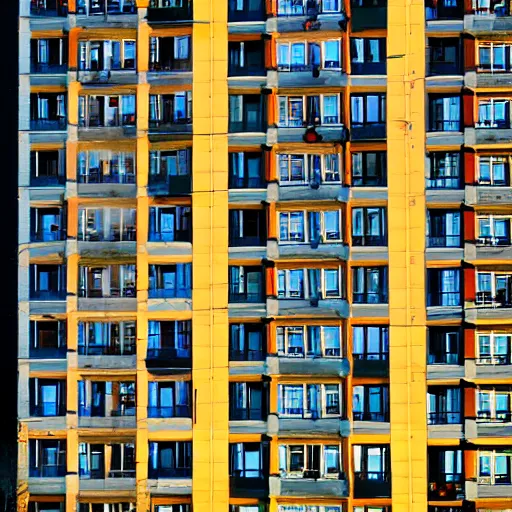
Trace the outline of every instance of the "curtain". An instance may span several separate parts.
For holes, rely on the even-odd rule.
[[[352,62],[357,63],[364,63],[364,39],[360,38],[351,38],[351,58]]]
[[[308,346],[307,351],[308,355],[319,356],[321,355],[321,330],[320,326],[308,326],[307,330]]]

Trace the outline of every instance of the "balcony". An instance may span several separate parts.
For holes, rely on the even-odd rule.
[[[346,437],[350,434],[350,422],[346,418],[338,417],[333,417],[313,419],[309,418],[291,418],[283,417],[278,414],[269,414],[267,419],[268,423],[268,431],[273,434],[278,434],[284,437],[290,436],[311,437],[316,437],[324,435],[328,436],[332,435]]]
[[[60,64],[56,64],[36,62],[32,60],[30,66],[30,74],[66,74],[68,70],[68,63]]]
[[[321,478],[319,471],[312,470],[310,471],[304,471],[304,477],[290,478],[271,476],[269,480],[269,492],[271,496],[306,498],[311,498],[315,497],[322,498],[326,497],[337,498],[348,497],[348,483],[343,472],[336,478]]]
[[[30,0],[30,16],[57,17],[66,17],[68,14],[68,4],[67,0],[48,0],[44,1],[38,0]]]
[[[444,439],[448,438],[453,439],[462,439],[464,436],[463,431],[462,416],[460,412],[428,412],[428,435],[429,439],[438,438]]]
[[[351,62],[351,75],[361,75],[365,76],[376,75],[386,75],[386,61],[382,62]]]
[[[371,471],[363,471],[357,472],[354,473],[354,498],[378,498],[391,497],[391,477],[387,472]]]
[[[361,354],[353,354],[353,373],[354,377],[389,377],[389,367],[388,354],[382,354],[375,354],[374,356],[370,354],[365,355]]]
[[[146,366],[148,370],[155,369],[165,369],[186,370],[192,368],[192,357],[191,350],[174,348],[147,348]]]
[[[465,489],[466,499],[471,500],[490,498],[509,498],[512,494],[512,485],[509,478],[509,482],[505,483],[499,483],[497,482],[491,483],[491,479],[486,477],[482,478],[478,478],[477,481],[472,481],[466,480],[465,485]]]
[[[320,356],[310,357],[288,357],[283,356],[279,357],[267,357],[267,374],[272,375],[295,375],[299,374],[325,376],[333,376],[346,377],[350,371],[350,366],[348,360],[340,357],[324,357]]]
[[[190,21],[191,22],[193,18],[193,11],[192,0],[185,1],[183,6],[169,7],[164,6],[169,3],[161,0],[152,0],[147,10],[147,19],[149,23],[158,24],[170,24],[178,22]]]
[[[351,22],[352,32],[358,32],[370,29],[387,29],[387,7],[384,2],[380,1],[378,6],[373,6],[372,2],[360,1],[358,2],[352,1],[351,12]]]
[[[148,195],[153,196],[168,196],[170,197],[175,196],[190,195],[192,190],[192,178],[190,174],[184,175],[177,175],[162,177],[164,176],[154,176],[150,175],[148,186]]]
[[[78,414],[79,418],[78,423],[80,428],[135,428],[136,426],[135,407],[126,407],[122,405],[112,410],[99,411],[94,407],[90,407],[80,406]]]
[[[465,128],[464,133],[464,144],[468,146],[482,145],[486,144],[493,145],[505,144],[509,143],[512,138],[512,128]]]
[[[230,497],[235,498],[256,498],[263,499],[268,496],[269,488],[269,481],[262,470],[246,470],[232,470],[230,477]]]
[[[386,123],[380,124],[356,125],[352,125],[350,131],[350,137],[352,141],[368,140],[379,139],[386,139]]]
[[[462,474],[442,474],[439,480],[429,480],[428,495],[428,499],[432,501],[454,501],[464,499],[464,489],[461,483],[462,479]]]
[[[63,131],[67,130],[67,119],[63,117],[52,119],[36,119],[38,120],[30,119],[30,131]]]

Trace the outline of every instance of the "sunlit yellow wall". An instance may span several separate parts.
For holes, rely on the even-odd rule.
[[[427,510],[427,469],[426,450],[427,438],[426,415],[426,327],[425,293],[425,182],[424,171],[425,149],[425,36],[424,3],[420,0],[388,0],[387,77],[387,120],[389,243],[390,373],[391,462],[392,472],[392,500],[393,512],[423,512]]]

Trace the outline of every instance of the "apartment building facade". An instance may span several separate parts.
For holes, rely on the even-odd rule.
[[[19,400],[18,510],[33,512],[477,512],[512,511],[512,197],[511,180],[512,20],[509,3],[483,0],[27,0],[20,0],[19,155]]]

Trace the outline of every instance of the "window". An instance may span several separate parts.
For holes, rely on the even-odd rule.
[[[190,319],[183,321],[148,321],[148,336],[147,359],[154,359],[160,357],[169,357],[175,360],[183,359],[184,360],[191,360],[191,355],[192,333]]]
[[[151,37],[149,45],[149,71],[163,72],[192,71],[191,54],[191,36],[188,35],[173,37]]]
[[[136,323],[133,321],[124,321],[120,322],[78,322],[78,354],[89,356],[114,355],[131,355],[135,354],[136,344]]]
[[[263,175],[262,153],[240,152],[235,153],[229,153],[229,189],[250,188],[262,188],[266,186],[263,181]]]
[[[167,206],[163,207],[150,207],[149,212],[149,241],[168,242],[191,242],[191,207],[187,206]]]
[[[387,294],[388,284],[387,267],[353,267],[352,271],[353,285],[353,289],[352,300],[354,304],[378,304],[387,303],[388,299]]]
[[[512,335],[509,334],[491,331],[485,332],[477,333],[477,364],[511,364],[511,357]]]
[[[42,130],[61,131],[66,129],[67,125],[67,115],[66,111],[67,101],[67,95],[58,93],[30,93],[30,129],[37,131]]]
[[[67,56],[68,40],[65,38],[49,38],[47,39],[31,39],[30,44],[31,68],[31,73],[65,73],[67,70],[68,54]]]
[[[278,384],[278,412],[283,417],[319,418],[332,417],[339,417],[341,414],[341,405],[342,389],[341,384]]]
[[[281,42],[277,43],[277,62],[279,71],[304,71],[314,69],[341,69],[341,62],[340,58],[341,50],[341,39],[315,42]]]
[[[476,128],[510,128],[510,101],[503,99],[495,99],[482,100],[479,101],[478,114],[478,121],[476,124]]]
[[[280,185],[292,185],[310,183],[314,183],[319,185],[322,183],[336,183],[340,182],[340,158],[338,154],[316,155],[311,154],[307,155],[291,154],[278,154],[278,162],[280,181]]]
[[[387,155],[384,150],[379,152],[368,152],[352,153],[352,187],[377,187],[386,186],[387,182]]]
[[[64,512],[65,502],[39,502],[31,500],[28,505],[28,512]],[[78,512],[90,512],[88,507],[86,510],[85,508],[80,508]],[[87,503],[83,505],[89,506]],[[124,508],[122,512],[125,512]],[[114,512],[109,510],[108,512]],[[125,511],[128,512],[128,510]]]
[[[298,357],[341,357],[341,328],[338,326],[277,326],[277,351],[279,356]]]
[[[340,94],[334,95],[302,96],[278,96],[278,107],[279,111],[278,126],[283,127],[302,127],[308,125],[331,125],[340,123]]]
[[[135,280],[136,272],[135,265],[109,265],[100,267],[79,267],[79,296],[88,298],[123,297],[136,297],[136,291]]]
[[[60,477],[65,477],[66,473],[66,440],[40,439],[29,439],[29,477],[36,477],[53,478]]]
[[[68,12],[66,0],[30,0],[30,14],[38,16],[48,16],[52,17],[56,16],[63,17],[67,16]]]
[[[148,399],[148,418],[191,418],[191,382],[178,380],[170,382],[161,381],[155,382],[149,382]]]
[[[351,74],[356,75],[386,75],[386,38],[375,39],[371,38],[350,38],[350,45],[351,69]]]
[[[264,4],[263,0],[228,0],[228,22],[241,21],[264,21]]]
[[[480,388],[476,389],[477,397],[477,421],[485,423],[510,423],[512,420],[512,411],[511,407],[512,397],[512,388],[509,386],[498,386],[500,387]]]
[[[127,70],[136,70],[136,40],[105,40],[103,41],[82,41],[78,42],[79,58],[78,66],[80,71],[104,71]]]
[[[259,361],[264,359],[265,352],[264,345],[264,327],[260,324],[256,324],[249,323],[245,324],[230,324],[230,344],[229,361]]]
[[[489,272],[481,272],[477,272],[476,301],[476,306],[499,307],[508,307],[512,302],[512,274],[507,273]]]
[[[66,296],[66,291],[67,287],[66,280],[66,265],[61,265],[30,264],[30,291],[29,296],[30,300],[64,300]]]
[[[427,395],[428,425],[461,424],[461,392],[459,387],[453,387],[429,386]]]
[[[113,96],[106,96],[89,95],[85,96],[79,96],[79,127],[104,127],[135,126],[136,120],[136,104],[135,95]]]
[[[79,416],[85,417],[135,416],[135,382],[130,381],[120,382],[80,380],[78,383],[78,392]]]
[[[65,159],[62,152],[58,150],[54,151],[30,151],[30,186],[56,186],[60,184],[64,184],[66,180],[64,173],[64,164]]]
[[[460,269],[445,269],[441,270],[435,269],[427,269],[427,279],[428,297],[427,306],[461,306],[460,276]]]
[[[278,512],[342,512],[342,506],[334,506],[328,505],[330,506],[318,505],[278,505]]]
[[[303,211],[279,212],[279,238],[280,242],[295,242],[299,243],[308,241],[312,242],[316,242],[320,241],[324,243],[333,242],[341,242],[341,210],[335,210],[331,211],[309,212]]]
[[[429,63],[429,76],[438,75],[458,75],[462,74],[460,67],[460,46],[459,39],[453,38],[429,38],[428,42],[430,62]]]
[[[113,503],[78,503],[78,512],[133,512],[135,509],[135,504],[126,502],[117,502]],[[178,512],[190,512],[184,510]],[[158,507],[155,507],[155,511],[157,511]],[[57,508],[55,512],[59,512]]]
[[[387,245],[386,212],[386,208],[378,207],[366,207],[362,208],[352,208],[352,246],[383,246]]]
[[[63,229],[64,223],[64,211],[60,208],[30,208],[31,241],[42,241],[46,242],[53,241],[58,241],[64,239],[64,233]]]
[[[354,386],[353,391],[353,421],[359,421],[385,422],[389,421],[389,390],[388,386],[373,386],[368,385],[364,386]]]
[[[505,451],[492,450],[494,451],[478,451],[478,484],[497,485],[509,485],[512,483],[511,468],[511,462],[512,454]]]
[[[66,381],[53,379],[29,378],[29,402],[30,416],[35,417],[42,417],[65,416],[66,412]]]
[[[79,475],[80,479],[130,478],[135,478],[135,443],[115,443],[109,446],[110,450],[106,450],[106,445],[85,443],[79,443]]]
[[[389,328],[386,326],[353,326],[352,330],[353,338],[353,356],[355,360],[363,360],[367,361],[378,360],[387,360],[389,351]]]
[[[234,382],[229,384],[229,401],[230,407],[229,420],[257,420],[259,421],[266,420],[266,410],[267,390],[265,386],[262,382]]]
[[[478,47],[479,57],[479,63],[478,68],[480,71],[499,72],[508,71],[512,69],[512,64],[511,45],[503,43],[480,43]]]
[[[440,364],[459,365],[461,362],[461,335],[460,331],[456,329],[429,327],[428,330],[428,364]]]
[[[192,442],[186,441],[180,441],[176,442],[149,442],[149,479],[170,478],[191,478],[192,474]]]
[[[264,477],[264,468],[267,464],[266,455],[266,451],[261,443],[237,443],[229,445],[230,455],[230,477],[249,479],[260,479]]]
[[[433,209],[427,209],[427,227],[426,231],[427,239],[427,246],[431,248],[461,247],[461,216],[460,211],[449,211]]]
[[[434,95],[430,95],[429,100],[429,114],[430,116],[429,131],[460,131],[461,127],[461,115],[460,96],[451,96],[439,97]]]
[[[246,209],[248,210],[229,210],[229,247],[254,246],[262,246],[266,244],[266,215],[264,210]]]
[[[428,171],[428,176],[426,180],[426,187],[432,189],[458,189],[460,186],[460,153],[434,152],[428,155],[429,162]]]
[[[261,267],[229,266],[229,302],[241,303],[245,302],[252,303],[259,303],[264,301],[263,274]]]
[[[154,512],[191,512],[191,505],[189,504],[174,504],[172,505],[155,505],[154,508]],[[257,509],[256,512],[258,512]]]
[[[388,481],[389,477],[389,447],[376,445],[353,445],[354,461],[354,475],[356,480],[368,480],[378,482]]]
[[[510,182],[510,172],[509,157],[505,156],[481,156],[477,158],[478,164],[478,184],[482,185],[499,186],[508,186]]]
[[[155,265],[149,265],[149,298],[180,298],[191,299],[192,287],[191,278],[192,280],[192,271],[190,262],[185,264]]]
[[[508,216],[501,216],[489,215],[485,216],[477,217],[478,229],[478,243],[488,245],[511,245],[511,223],[512,217]]]
[[[38,357],[51,359],[52,358],[66,358],[66,321],[38,320],[31,320],[29,325],[30,331],[30,357]]]
[[[230,133],[243,132],[262,132],[264,129],[263,122],[264,114],[263,97],[260,95],[247,95],[229,95],[229,117],[228,130]]]
[[[315,298],[327,299],[332,298],[342,298],[342,271],[340,267],[335,269],[280,269],[277,271],[278,289],[278,298],[298,299]]]
[[[497,0],[472,0],[472,9],[478,14],[483,15],[494,14],[500,17],[507,16],[508,6],[501,3]]]
[[[173,151],[150,151],[149,156],[149,175],[148,179],[149,187],[148,193],[151,195],[179,195],[190,194],[191,190],[191,168],[192,154],[191,149]]]
[[[90,184],[106,183],[125,184],[135,184],[135,154],[127,152],[119,152],[107,150],[102,150],[98,151],[86,151],[78,153],[78,160],[77,167],[79,183]]]
[[[190,90],[185,92],[177,92],[173,94],[157,95],[149,95],[149,127],[154,129],[161,126],[178,125],[190,124],[192,121],[192,94]]]
[[[310,1],[304,0],[278,0],[278,16],[301,16],[305,15],[312,16],[319,14],[324,14],[337,13],[341,12],[342,6],[342,2],[339,0],[325,0],[322,2],[315,0]]]
[[[299,445],[279,445],[278,449],[279,455],[279,470],[282,478],[330,478],[339,479],[340,475],[341,459],[341,451],[339,445],[325,445],[319,444],[305,445],[301,444]]]
[[[351,128],[355,128],[372,125],[385,124],[386,120],[386,98],[385,94],[376,94],[354,95],[351,95]]]
[[[432,500],[438,499],[449,500],[464,499],[463,469],[463,454],[462,450],[458,450],[429,447],[428,452],[429,497]]]
[[[228,76],[261,76],[265,74],[264,57],[264,49],[262,41],[243,41],[241,42],[228,42],[228,57],[229,61],[228,72]]]
[[[96,241],[108,241],[113,242],[136,241],[136,209],[122,208],[78,208],[78,240],[91,242]]]

